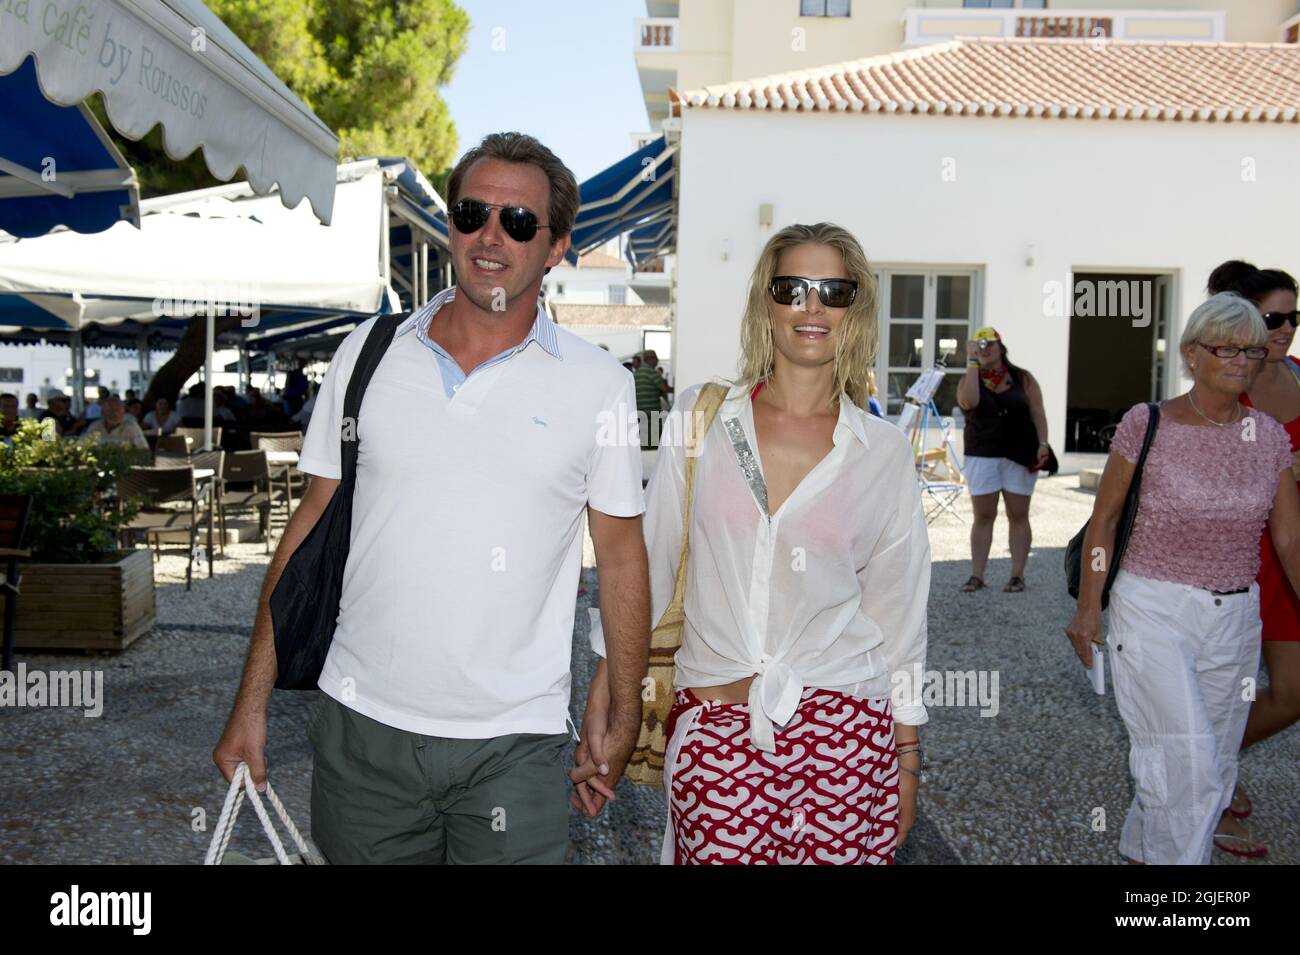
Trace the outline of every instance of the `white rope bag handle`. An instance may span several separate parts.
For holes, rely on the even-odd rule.
[[[226,852],[244,796],[246,791],[281,866],[292,864],[255,787],[246,763],[241,762],[232,778],[205,860],[205,865],[220,865]],[[265,793],[287,831],[301,853],[305,864],[323,864],[323,860],[310,848],[268,781]]]

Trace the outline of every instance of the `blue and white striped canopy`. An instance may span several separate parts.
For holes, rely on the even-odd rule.
[[[581,202],[573,234],[569,260],[576,264],[578,256],[626,232],[637,230],[656,222],[673,220],[675,203],[673,192],[676,169],[676,146],[669,146],[665,137],[660,137],[582,183],[580,187]]]
[[[86,106],[59,106],[45,97],[38,83],[34,61],[29,57],[12,73],[0,76],[0,230],[25,239],[42,235],[61,225],[80,233],[99,233],[123,219],[139,225],[139,197],[135,174]]]

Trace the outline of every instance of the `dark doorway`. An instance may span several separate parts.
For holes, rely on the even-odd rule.
[[[1168,302],[1168,278],[1161,274],[1076,272],[1072,278],[1065,448],[1067,452],[1107,452],[1115,424],[1132,405],[1157,397],[1162,389]]]

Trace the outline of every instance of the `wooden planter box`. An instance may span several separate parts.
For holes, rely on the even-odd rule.
[[[151,629],[155,621],[155,603],[153,557],[149,549],[134,550],[115,563],[74,565],[19,563],[21,582],[17,604],[15,645],[28,650],[54,649],[122,650]]]

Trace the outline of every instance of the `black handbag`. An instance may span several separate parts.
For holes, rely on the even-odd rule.
[[[1148,423],[1142,447],[1124,503],[1113,547],[1114,555],[1109,565],[1101,597],[1101,608],[1106,609],[1109,601],[1109,592],[1120,566],[1137,513],[1144,466],[1157,429],[1160,413],[1158,403],[1148,402]],[[1067,545],[1064,558],[1065,573],[1070,596],[1078,600],[1081,584],[1084,542],[1090,523],[1089,519]]]
[[[341,434],[342,478],[319,519],[287,561],[269,600],[277,665],[276,689],[315,690],[335,632],[350,541],[352,506],[359,446],[359,413],[366,388],[395,333],[396,328],[410,313],[381,316],[370,330],[351,375],[345,395]]]

